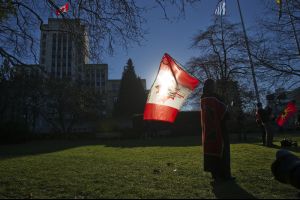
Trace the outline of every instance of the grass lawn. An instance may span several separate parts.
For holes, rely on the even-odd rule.
[[[228,182],[218,185],[211,185],[211,174],[203,172],[203,154],[199,137],[189,137],[154,139],[150,140],[82,141],[77,140],[67,141],[37,141],[25,144],[0,146],[0,198],[232,198],[297,198],[298,190],[292,186],[280,183],[273,178],[270,168],[280,144],[279,141],[286,135],[278,135],[275,139],[278,148],[269,148],[261,146],[258,140],[252,139],[247,143],[231,143],[231,158],[232,174],[237,178],[235,182]],[[300,133],[292,135],[293,139],[300,143]],[[291,149],[293,153],[300,156],[300,147]]]

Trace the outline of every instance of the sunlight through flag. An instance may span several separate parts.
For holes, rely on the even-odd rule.
[[[170,55],[164,54],[160,64],[159,72],[149,93],[147,101],[144,112],[144,120],[153,120],[164,121],[173,123],[181,107],[191,92],[196,88],[199,83],[198,79],[192,76],[185,71],[183,69]]]
[[[291,117],[297,112],[297,108],[295,103],[293,102],[289,102],[284,110],[279,116],[276,121],[279,126],[283,126],[288,120]]]
[[[67,2],[64,6],[60,7],[57,11],[56,9],[56,14],[58,17],[61,13],[68,12],[69,8],[69,3]]]
[[[225,15],[226,13],[226,5],[225,0],[221,0],[221,2],[220,0],[215,11],[215,15]]]

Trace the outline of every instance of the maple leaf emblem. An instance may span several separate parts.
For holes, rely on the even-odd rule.
[[[283,112],[281,116],[282,119],[285,119],[287,117],[288,113],[292,111],[292,109],[290,108],[286,108]]]
[[[163,96],[162,101],[164,102],[170,99],[173,100],[175,100],[175,98],[183,98],[185,97],[184,94],[181,93],[181,89],[179,87],[171,88],[169,87],[167,90],[167,94]],[[156,94],[159,94],[160,92],[161,86],[159,85],[157,85],[155,86],[156,90]]]

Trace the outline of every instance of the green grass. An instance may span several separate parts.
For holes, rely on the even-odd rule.
[[[275,158],[277,148],[269,148],[261,146],[259,142],[252,139],[250,143],[235,143],[231,145],[231,152],[232,174],[237,178],[235,182],[229,182],[215,186],[211,184],[212,180],[210,174],[203,171],[203,154],[199,137],[185,137],[183,138],[170,138],[147,140],[95,141],[38,141],[25,144],[0,146],[0,198],[232,198],[297,198],[298,191],[292,186],[280,183],[273,178],[270,167]],[[300,148],[293,148],[292,152],[300,157]],[[300,134],[292,137],[300,143]],[[275,138],[275,144],[279,145],[281,137]]]

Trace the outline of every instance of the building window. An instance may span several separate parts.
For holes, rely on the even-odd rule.
[[[101,86],[104,87],[105,87],[106,83],[105,85],[105,80],[102,79],[101,82]]]
[[[46,52],[45,46],[43,46],[42,51],[42,56],[45,56]]]
[[[53,43],[57,42],[56,41],[56,33],[53,33]]]
[[[71,76],[71,60],[68,60],[68,75]]]
[[[105,73],[103,70],[101,74],[101,79],[104,80],[105,80],[105,76],[106,78]]]
[[[51,69],[51,76],[54,77],[55,75],[55,66],[52,66]]]
[[[114,97],[113,100],[114,103],[117,103],[118,101],[118,97]]]
[[[112,88],[113,92],[118,92],[119,88],[119,85],[117,84],[113,84],[113,90]]]
[[[62,69],[62,76],[65,77],[66,75],[66,66],[63,66]]]

